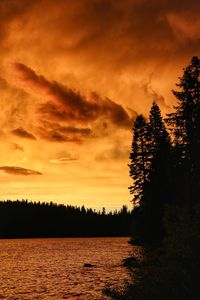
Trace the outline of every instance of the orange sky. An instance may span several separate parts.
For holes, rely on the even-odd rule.
[[[0,137],[1,141],[0,162],[0,199],[28,198],[30,200],[51,201],[75,205],[84,205],[88,207],[113,209],[125,204],[131,206],[128,188],[131,182],[127,165],[132,137],[131,129],[133,120],[138,113],[147,114],[153,100],[157,101],[164,113],[170,111],[174,100],[170,90],[175,87],[178,76],[182,76],[182,68],[188,64],[193,55],[200,55],[200,21],[199,16],[200,4],[198,0],[187,1],[133,0],[19,0],[0,0],[0,99],[1,103],[0,118]]]

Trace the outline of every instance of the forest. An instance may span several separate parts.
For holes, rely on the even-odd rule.
[[[173,300],[200,299],[200,176],[200,59],[194,55],[189,65],[185,68],[173,93],[176,98],[176,104],[171,112],[163,119],[158,104],[153,102],[148,119],[141,115],[137,116],[133,126],[133,140],[131,149],[129,169],[133,184],[129,189],[132,196],[133,208],[133,225],[131,241],[133,245],[141,245],[142,254],[140,258],[133,254],[127,267],[131,276],[130,282],[125,284],[122,290],[106,288],[105,293],[113,299],[120,300]]]
[[[83,206],[79,207],[68,205],[60,205],[53,203],[28,202],[27,200],[21,200],[12,201],[6,200],[8,201],[0,201],[0,238],[30,238],[53,237],[89,237],[112,236],[129,236],[130,232],[132,217],[132,212],[129,211],[125,205],[118,211],[106,213],[105,208],[98,212],[91,209],[87,209]]]

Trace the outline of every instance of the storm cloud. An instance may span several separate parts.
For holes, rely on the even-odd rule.
[[[25,185],[30,188],[35,180],[35,186],[40,187],[39,200],[46,200],[64,199],[77,205],[77,198],[83,204],[93,207],[98,195],[103,201],[97,205],[106,206],[109,202],[114,206],[120,206],[123,199],[129,199],[127,187],[129,183],[128,164],[129,151],[132,140],[132,124],[137,114],[143,114],[147,117],[153,100],[158,103],[163,115],[171,112],[176,101],[170,90],[177,89],[178,78],[183,74],[183,68],[189,64],[192,56],[199,55],[200,43],[200,1],[196,0],[186,1],[172,0],[58,0],[0,0],[0,56],[0,101],[1,105],[0,118],[0,138],[3,151],[0,155],[1,170],[10,174],[29,173],[33,169],[45,170],[45,175],[32,177],[29,184],[27,176]],[[17,176],[6,176],[1,172],[2,180],[5,180],[11,191],[14,186],[22,187],[24,178]],[[32,199],[36,199],[35,188],[31,190]],[[17,167],[19,164],[23,167],[29,166],[31,170]],[[77,179],[79,184],[79,189],[77,189]],[[72,160],[78,157],[77,162]],[[45,195],[42,199],[42,191]]]
[[[83,96],[78,92],[66,86],[64,86],[55,81],[53,82],[48,81],[44,76],[38,75],[31,69],[23,64],[15,63],[14,68],[16,72],[16,75],[22,86],[25,90],[34,93],[45,98],[48,102],[42,105],[41,106],[39,112],[47,117],[45,118],[55,118],[62,121],[65,120],[83,124],[87,124],[101,118],[106,118],[116,125],[126,127],[130,127],[132,121],[126,111],[122,106],[107,98],[102,98],[95,93],[91,93],[90,101]]]
[[[85,0],[69,1],[61,0],[57,2],[50,0],[29,1],[25,0],[18,1],[12,0],[9,1],[1,0],[1,14],[2,18],[1,27],[2,35],[10,41],[13,37],[7,36],[10,29],[15,29],[21,38],[24,33],[32,32],[23,43],[27,46],[31,45],[32,40],[32,50],[37,55],[39,48],[36,42],[40,35],[40,46],[44,51],[40,51],[41,59],[45,58],[45,53],[56,52],[61,55],[65,52],[71,56],[79,54],[83,58],[90,60],[96,59],[96,62],[119,68],[132,63],[135,59],[139,58],[138,65],[141,60],[146,61],[154,59],[156,54],[162,60],[167,60],[162,55],[169,53],[173,56],[180,52],[183,45],[185,46],[183,53],[190,52],[192,48],[196,51],[196,47],[199,42],[199,22],[198,13],[200,5],[198,0],[194,0],[189,2],[185,0],[181,1],[177,0],[172,1],[146,0],[128,0],[124,1],[116,0]],[[20,27],[26,19],[26,29]],[[15,36],[14,42],[18,44],[20,40]],[[48,15],[43,13],[48,7]]]
[[[41,106],[41,112],[58,120],[76,117],[79,122],[86,122],[80,113],[84,113],[88,120],[94,120],[102,113],[110,115],[109,103],[105,103],[101,106],[89,102],[83,97],[85,90],[94,91],[103,96],[102,102],[112,99],[124,108],[128,106],[140,113],[148,110],[152,102],[152,97],[144,93],[140,87],[142,82],[153,72],[152,89],[156,94],[166,100],[159,103],[164,110],[168,110],[173,101],[166,92],[172,89],[178,76],[177,70],[189,62],[190,58],[198,52],[200,47],[199,16],[200,3],[196,0],[189,1],[167,1],[128,0],[124,1],[114,0],[74,0],[56,2],[52,0],[42,0],[32,1],[22,0],[17,2],[13,0],[7,1],[1,0],[1,30],[2,42],[1,46],[2,58],[0,64],[4,74],[8,69],[8,65],[15,61],[19,61],[18,70],[25,81],[43,97],[48,95],[49,102]],[[123,116],[121,123],[127,124],[127,117]],[[165,82],[161,90],[160,85],[161,81]],[[48,14],[42,14],[48,7]],[[142,102],[142,97],[146,103],[145,108]],[[75,105],[79,106],[75,114]],[[45,77],[36,75],[43,73]],[[120,108],[122,116],[125,113]],[[77,103],[81,104],[82,110]]]

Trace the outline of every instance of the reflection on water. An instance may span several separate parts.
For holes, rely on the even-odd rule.
[[[108,283],[114,285],[119,284],[119,280],[123,281],[127,276],[125,269],[120,266],[122,259],[128,256],[132,248],[127,242],[128,238],[67,238],[65,239],[38,239],[16,240],[0,240],[0,299],[13,300],[42,300],[81,299],[90,300],[99,299],[97,300],[106,299],[102,294],[102,290]],[[84,263],[89,263],[96,266],[93,268],[83,268]]]

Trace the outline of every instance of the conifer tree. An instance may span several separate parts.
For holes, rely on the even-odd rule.
[[[149,132],[149,150],[151,163],[150,176],[150,184],[152,184],[153,177],[156,177],[157,181],[161,183],[162,180],[165,182],[167,176],[169,172],[170,164],[171,141],[162,118],[160,108],[154,101],[150,111],[148,128]],[[158,185],[157,190],[162,188]],[[165,179],[163,179],[164,175]],[[167,191],[162,191],[165,192]]]
[[[184,69],[184,73],[177,85],[179,87],[179,91],[172,91],[179,103],[174,107],[176,111],[168,115],[166,121],[174,135],[174,148],[176,151],[176,164],[175,166],[179,173],[179,189],[177,189],[177,198],[194,201],[198,201],[200,189],[200,162],[199,158],[200,148],[200,61],[198,57],[193,57],[190,65]],[[187,186],[187,190],[183,188]]]
[[[130,175],[133,180],[133,184],[130,188],[131,193],[134,194],[133,203],[139,205],[134,211],[134,233],[137,239],[137,235],[142,241],[151,240],[151,241],[161,239],[164,233],[163,218],[164,206],[171,200],[170,165],[170,139],[165,127],[158,105],[154,102],[152,105],[149,117],[149,123],[146,122],[143,116],[138,116],[134,124],[134,133],[130,157],[131,161],[130,168]]]
[[[161,112],[159,107],[154,101],[153,103],[150,111],[149,120],[149,133],[151,137],[151,148],[152,156],[156,156],[157,155],[163,150],[164,150],[166,146],[168,148],[170,145],[170,139],[165,127],[161,114]]]
[[[170,175],[175,183],[172,190],[174,195],[173,200],[164,212],[165,220],[165,228],[166,232],[165,239],[154,247],[148,247],[144,254],[144,260],[137,266],[128,266],[133,279],[133,282],[127,284],[122,292],[114,290],[109,291],[112,299],[119,300],[124,300],[128,299],[132,300],[177,299],[200,299],[200,287],[199,283],[200,273],[200,258],[199,254],[200,250],[200,205],[199,201],[200,189],[200,160],[199,160],[200,148],[200,61],[198,57],[193,57],[190,65],[185,69],[178,85],[179,91],[173,92],[177,99],[178,103],[173,113],[169,114],[166,121],[174,136],[173,145],[171,145],[158,108],[154,103],[150,113],[150,121],[148,125],[149,131],[149,140],[148,140],[151,162],[147,185],[145,185],[144,195],[142,204],[143,210],[139,210],[139,219],[137,214],[133,215],[140,221],[140,229],[146,227],[146,237],[149,237],[149,242],[152,242],[151,232],[155,233],[159,223],[152,229],[154,214],[148,211],[148,208],[157,208],[166,194],[167,186],[172,184],[166,180],[162,170],[166,170],[169,164]],[[163,191],[157,193],[158,187],[163,182]],[[144,236],[138,231],[137,239],[141,240]],[[133,262],[137,261],[137,254],[133,255]],[[154,199],[158,200],[157,205],[155,206]],[[168,185],[164,185],[165,181]]]
[[[172,200],[171,181],[170,170],[171,172],[171,148],[170,139],[164,124],[159,107],[154,101],[150,111],[148,127],[150,167],[149,174],[149,181],[146,187],[144,203],[144,224],[146,227],[146,234],[148,237],[148,239],[154,240],[162,238],[164,233],[163,217],[164,213],[164,209],[166,205]]]
[[[131,162],[129,165],[130,171],[130,175],[133,180],[133,185],[129,187],[130,193],[134,195],[133,198],[133,205],[141,204],[144,194],[145,185],[148,181],[149,174],[148,139],[148,135],[147,124],[143,116],[139,115],[136,119],[134,123],[133,130],[133,140],[131,148],[130,158]]]
[[[175,184],[173,186],[173,201],[164,212],[165,218],[165,226],[166,234],[163,242],[147,248],[144,252],[144,260],[137,265],[128,265],[133,281],[127,284],[122,292],[115,290],[109,291],[112,299],[119,300],[142,300],[146,299],[150,300],[159,299],[165,300],[172,299],[179,299],[183,300],[192,299],[200,299],[200,287],[199,283],[200,273],[200,204],[199,200],[200,190],[200,98],[200,61],[198,57],[193,57],[190,65],[185,69],[178,85],[180,91],[173,91],[174,95],[177,97],[178,103],[173,113],[168,114],[167,123],[172,132],[174,137],[172,146],[170,145],[163,122],[157,107],[153,104],[150,115],[149,130],[149,147],[151,156],[151,166],[148,179],[148,186],[145,186],[145,198],[143,202],[143,214],[139,216],[140,226],[145,223],[145,227],[149,230],[149,234],[151,234],[154,215],[148,212],[148,207],[160,207],[153,202],[156,198],[158,203],[162,203],[163,198],[166,194],[167,187],[163,188],[163,193],[155,195],[156,187],[155,182],[164,182],[163,171],[167,169],[167,164],[169,164],[171,171],[171,176]],[[137,254],[133,255],[133,262],[137,261]],[[138,235],[139,240],[144,236]],[[151,219],[145,218],[148,214]],[[153,232],[157,232],[155,226]],[[150,236],[148,241],[152,241]],[[152,190],[150,194],[150,186]],[[170,156],[168,159],[168,152]]]

